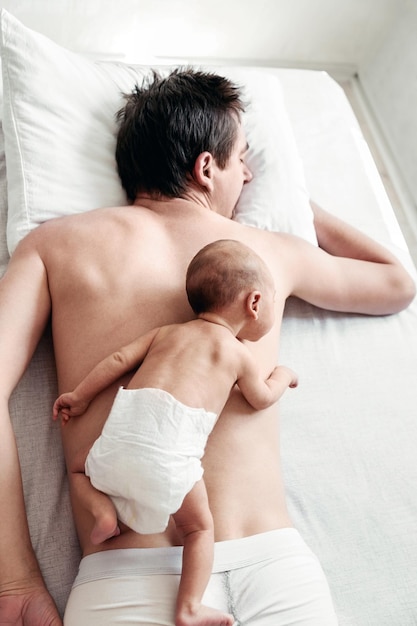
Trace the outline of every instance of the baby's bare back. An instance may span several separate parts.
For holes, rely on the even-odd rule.
[[[131,379],[128,388],[156,387],[171,393],[177,400],[189,406],[200,407],[217,414],[221,412],[237,379],[243,354],[246,349],[227,328],[219,324],[199,319],[182,324],[164,326],[155,337],[145,359]]]

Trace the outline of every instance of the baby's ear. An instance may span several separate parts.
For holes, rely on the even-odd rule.
[[[246,310],[249,316],[253,318],[253,319],[257,319],[259,314],[259,309],[261,297],[261,291],[255,290],[248,294],[246,301]]]

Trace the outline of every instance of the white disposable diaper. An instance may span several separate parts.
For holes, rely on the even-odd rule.
[[[120,520],[135,531],[145,534],[162,532],[166,528],[170,515],[179,509],[185,496],[203,475],[201,460],[208,437],[217,419],[217,415],[200,408],[187,407],[163,390],[150,388],[142,389],[128,389],[120,388],[117,394],[101,435],[94,443],[86,460],[85,471],[94,487],[109,495],[114,503]]]

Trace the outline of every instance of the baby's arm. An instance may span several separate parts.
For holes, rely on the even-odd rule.
[[[73,417],[83,415],[93,398],[115,381],[141,363],[145,357],[159,329],[159,327],[141,336],[134,341],[108,356],[97,364],[77,386],[72,392],[67,392],[60,395],[53,405],[53,419],[56,420],[60,411],[63,421],[66,422]]]
[[[251,354],[250,354],[245,364],[242,374],[238,379],[237,382],[242,393],[251,406],[257,410],[261,410],[266,408],[278,401],[288,387],[293,388],[297,387],[298,383],[298,378],[296,373],[286,366],[276,366],[269,376],[266,380],[262,378]]]

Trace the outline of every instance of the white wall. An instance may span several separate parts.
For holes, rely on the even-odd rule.
[[[417,206],[417,4],[416,0],[408,0],[380,45],[359,68],[359,78],[364,92],[378,121],[381,130],[391,150],[397,165],[413,200],[415,210]]]
[[[74,0],[0,0],[0,5],[7,9],[29,27],[42,32],[59,43],[72,49],[97,53],[104,51],[127,56],[136,61],[157,57],[226,59],[268,65],[300,65],[306,67],[326,67],[333,64],[352,72],[366,59],[384,37],[404,0]]]

